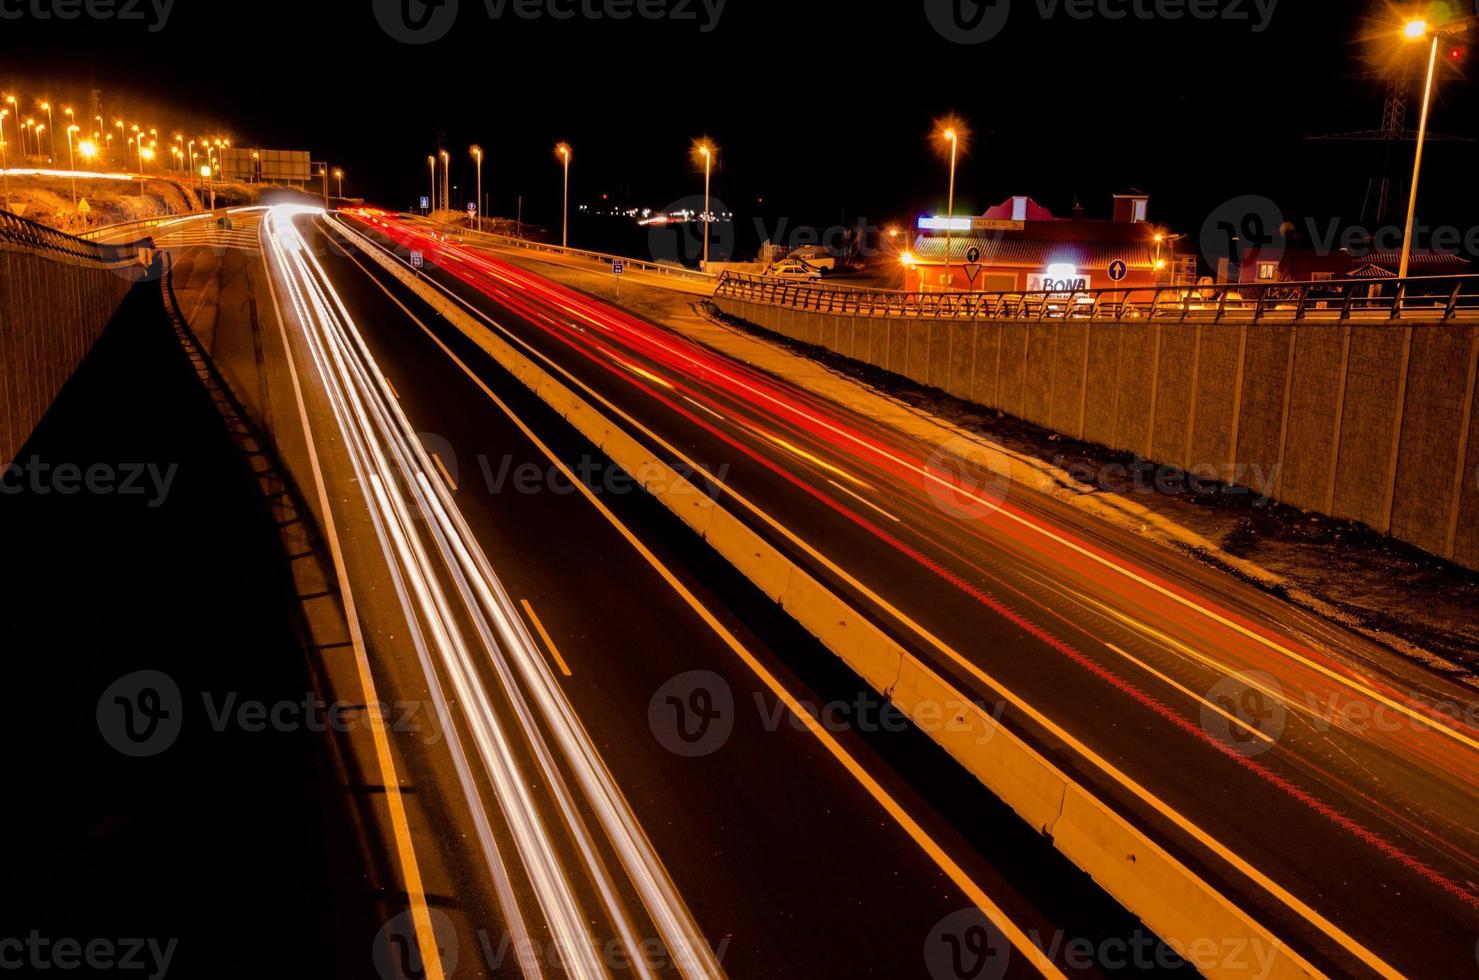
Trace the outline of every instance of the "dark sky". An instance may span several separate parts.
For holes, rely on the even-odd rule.
[[[162,31],[134,22],[0,20],[0,83],[27,91],[100,87],[106,99],[129,91],[216,121],[246,143],[309,149],[350,171],[349,190],[401,207],[419,193],[439,129],[470,180],[467,145],[476,140],[490,152],[486,181],[502,214],[522,192],[528,216],[549,222],[558,212],[561,177],[551,148],[562,138],[573,143],[575,197],[589,202],[601,193],[658,207],[703,188],[687,157],[691,139],[708,133],[722,149],[715,190],[740,216],[823,224],[866,217],[879,223],[943,204],[946,168],[928,141],[932,118],[953,111],[968,120],[975,134],[958,182],[959,211],[977,211],[1014,193],[1025,193],[1064,213],[1077,195],[1093,214],[1106,212],[1111,191],[1135,186],[1152,193],[1152,218],[1193,234],[1219,203],[1244,194],[1268,195],[1288,217],[1311,215],[1356,221],[1374,156],[1370,146],[1307,142],[1304,136],[1376,127],[1381,117],[1382,84],[1366,79],[1363,36],[1385,9],[1383,0],[1279,0],[1265,31],[1244,20],[1042,17],[1043,0],[1011,0],[1011,16],[998,37],[975,46],[952,43],[931,27],[924,0],[729,0],[711,32],[695,21],[519,19],[510,7],[494,22],[481,0],[461,0],[456,24],[442,41],[415,47],[395,41],[380,27],[370,0],[227,3],[217,0],[177,0]],[[1471,189],[1478,155],[1473,144],[1434,146],[1424,197],[1427,219],[1467,227],[1479,221]],[[1450,69],[1435,106],[1435,129],[1476,137],[1475,86]],[[1257,22],[1255,0],[1219,0]],[[11,11],[57,0],[0,0]],[[1105,0],[1116,10],[1136,0]],[[703,21],[702,0],[689,8]]]

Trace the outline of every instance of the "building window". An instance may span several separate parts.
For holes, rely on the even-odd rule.
[[[1133,216],[1132,221],[1138,223],[1142,223],[1147,220],[1148,212],[1148,201],[1142,199],[1133,201]]]
[[[1334,272],[1316,272],[1312,274],[1312,281],[1317,282],[1323,282],[1332,281],[1334,277]]]
[[[1278,279],[1279,264],[1276,262],[1260,262],[1258,265],[1258,281],[1274,281]]]

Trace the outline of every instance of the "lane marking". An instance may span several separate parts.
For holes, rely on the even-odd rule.
[[[719,421],[728,421],[725,417],[716,411],[692,398],[686,395],[681,395],[681,397],[695,407],[708,414]]]
[[[632,532],[465,362],[355,258],[350,256],[369,279],[403,310],[544,455],[576,488],[722,641],[803,724],[807,729],[949,878],[1044,976],[1066,980],[1065,976],[1028,935],[1010,919],[928,833],[799,702],[636,535]]]
[[[457,484],[438,454],[433,450],[428,450],[429,455],[436,466],[442,477],[453,492],[458,490]]]
[[[548,649],[562,674],[566,677],[572,677],[573,673],[557,647],[527,599],[521,599],[520,603],[527,616]]]
[[[872,509],[886,518],[897,523],[901,523],[901,519],[865,498],[849,488],[833,480],[827,479],[829,484],[847,494],[854,499]]]
[[[426,894],[414,848],[400,782],[391,754],[383,713],[371,710],[367,713],[394,837],[426,980],[445,980],[440,948],[431,922]],[[264,247],[263,262],[282,341],[324,524],[325,537],[329,546],[339,586],[365,705],[381,704],[376,691],[356,605],[351,588],[342,546],[339,539],[293,353],[274,281],[274,275]]]
[[[388,377],[382,377],[385,385],[390,392],[397,400],[402,400],[397,390],[391,382]]]

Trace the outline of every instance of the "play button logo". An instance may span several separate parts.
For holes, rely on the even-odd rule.
[[[387,35],[400,43],[420,45],[434,42],[446,36],[456,22],[458,10],[458,0],[372,0],[375,18]]]
[[[941,36],[957,44],[972,45],[986,42],[997,36],[1005,28],[1010,12],[1010,0],[924,0],[925,13],[930,23]]]

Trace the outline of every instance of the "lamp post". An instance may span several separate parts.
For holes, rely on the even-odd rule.
[[[470,150],[476,161],[476,194],[477,210],[474,214],[476,230],[481,232],[483,217],[481,181],[483,160],[483,149],[477,145],[473,145]]]
[[[10,109],[0,110],[0,171],[4,171],[4,189],[6,210],[10,210],[11,204],[9,183],[7,145],[5,138],[4,125],[5,119],[11,115]]]
[[[1419,185],[1436,72],[1440,39],[1460,33],[1457,27],[1434,28],[1424,20],[1416,19],[1405,23],[1402,33],[1407,42],[1415,42],[1430,39],[1430,49],[1423,102],[1417,141],[1412,182],[1399,269],[1399,279],[1406,279],[1409,273]]]
[[[17,97],[13,95],[9,95],[5,97],[5,101],[10,107],[10,114],[14,122],[18,135],[22,140],[21,150],[22,160],[24,159],[25,150],[23,137],[21,133],[21,126],[22,120],[19,111]]]
[[[570,165],[572,153],[571,148],[567,143],[562,142],[556,146],[556,153],[562,159],[564,175],[564,186],[562,232],[562,247],[568,248],[569,202],[569,184]]]
[[[434,155],[428,155],[428,162],[430,170],[431,190],[431,196],[427,197],[428,207],[428,217],[434,208],[434,206],[437,196],[436,167],[436,160]]]
[[[947,127],[942,135],[950,143],[950,157],[949,184],[947,200],[945,265],[948,282],[947,289],[953,291],[954,283],[952,262],[953,240],[953,202],[959,143],[959,132],[953,127]]]
[[[441,205],[443,211],[450,210],[450,153],[444,149],[439,151],[442,165]]]
[[[67,132],[69,155],[69,169],[71,173],[70,184],[72,203],[75,208],[77,202],[75,170],[74,135],[80,128],[73,124],[68,126]]]
[[[334,175],[337,181],[338,197],[342,200],[344,196],[343,187],[344,172],[342,168],[335,168]]]
[[[703,235],[702,258],[701,270],[706,271],[709,259],[710,219],[711,208],[710,203],[711,174],[713,158],[716,149],[706,138],[698,144],[697,149],[704,162],[705,177],[703,214],[701,216],[701,224]]]
[[[49,142],[51,151],[48,155],[48,163],[55,156],[54,133],[54,123],[51,104],[47,100],[40,103],[39,107],[47,113],[47,121],[46,128],[52,132]],[[38,154],[40,151],[39,140],[38,142]]]

